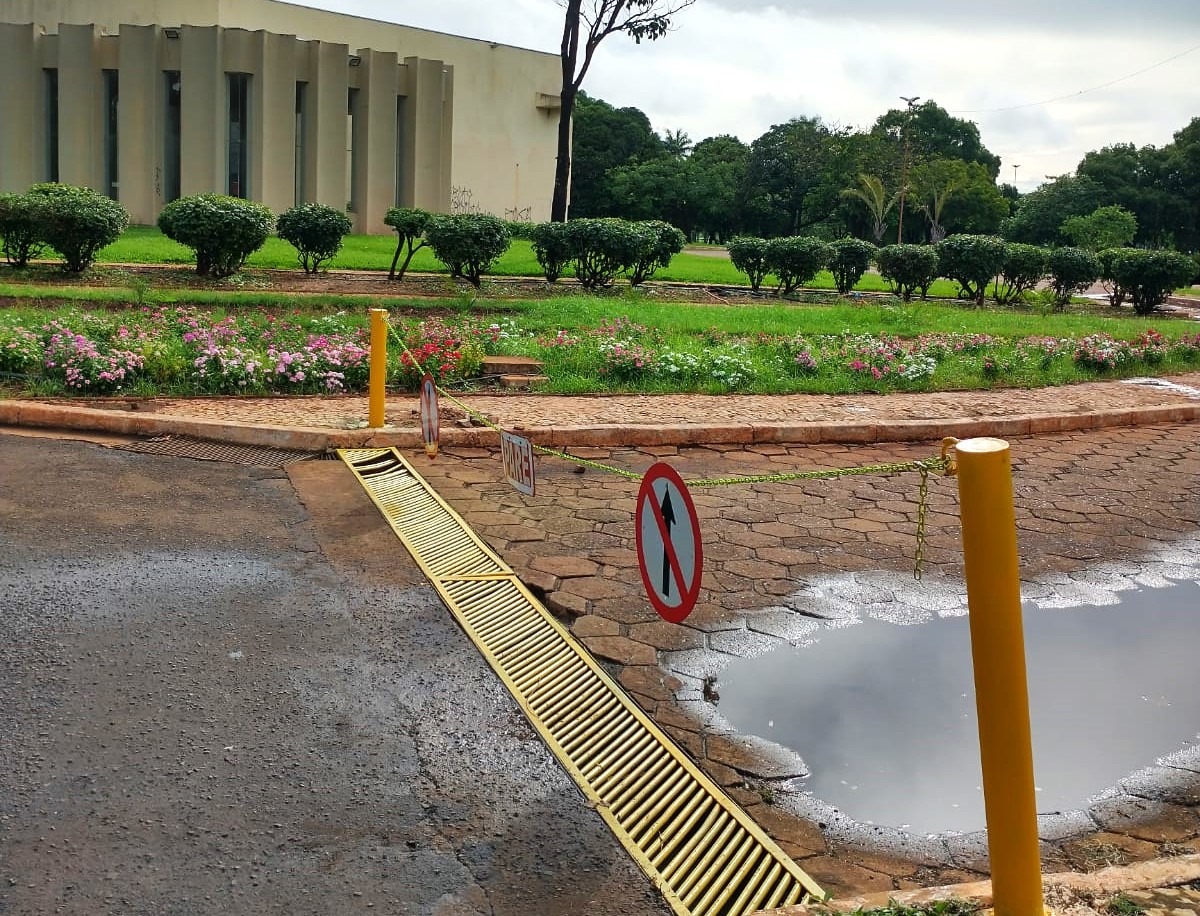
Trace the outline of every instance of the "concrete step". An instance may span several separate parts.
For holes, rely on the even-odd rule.
[[[499,380],[501,388],[512,389],[534,389],[543,387],[550,381],[549,377],[541,375],[509,374],[500,376]]]
[[[536,359],[520,356],[486,356],[482,365],[482,374],[496,376],[514,376],[519,375],[536,376],[541,374],[543,367],[543,363]]]

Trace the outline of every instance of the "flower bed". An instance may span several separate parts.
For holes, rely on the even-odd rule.
[[[1126,340],[1098,333],[1077,337],[1032,336],[1012,338],[976,333],[938,333],[907,337],[891,334],[735,335],[713,328],[700,333],[667,335],[622,316],[591,327],[532,332],[511,317],[497,319],[472,314],[394,321],[395,334],[389,349],[389,385],[413,391],[426,371],[443,383],[462,387],[489,382],[478,378],[486,354],[527,355],[543,361],[555,391],[570,393],[613,391],[682,392],[848,392],[1048,385],[1087,379],[1190,370],[1200,364],[1200,334],[1186,334],[1171,341],[1152,329]],[[73,309],[0,313],[0,376],[31,394],[329,394],[365,391],[369,373],[369,344],[365,315],[247,312],[230,314],[180,306],[153,306],[114,312]]]

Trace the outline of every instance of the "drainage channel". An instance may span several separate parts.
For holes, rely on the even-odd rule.
[[[224,462],[255,467],[282,467],[295,462],[325,458],[325,454],[293,449],[233,444],[177,435],[166,435],[115,446],[119,449],[160,456]]]
[[[522,584],[519,579],[394,449],[352,449],[339,452],[473,642],[502,680],[540,735],[623,845],[680,916],[741,916],[760,910],[824,899],[824,892],[652,722]]]

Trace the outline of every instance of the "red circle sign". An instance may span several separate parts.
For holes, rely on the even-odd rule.
[[[635,522],[637,552],[642,579],[650,602],[660,616],[669,622],[680,623],[692,612],[698,599],[702,575],[703,555],[698,516],[686,485],[677,472],[666,462],[658,462],[649,469],[643,478],[638,495]]]
[[[427,373],[422,380],[420,392],[420,412],[422,435],[426,453],[429,458],[435,458],[438,452],[440,430],[439,425],[439,414],[437,388],[432,375]]]

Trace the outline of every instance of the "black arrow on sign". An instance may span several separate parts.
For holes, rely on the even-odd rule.
[[[667,531],[667,538],[670,539],[670,531],[676,520],[671,499],[669,485],[665,490],[661,506],[661,516]],[[664,545],[663,564],[663,585],[662,592],[664,597],[670,597],[670,562]]]

